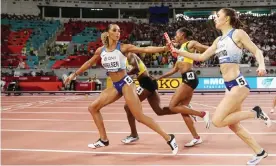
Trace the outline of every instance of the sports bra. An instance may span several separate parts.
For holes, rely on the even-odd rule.
[[[108,71],[106,72],[117,72],[121,70],[125,70],[126,68],[126,63],[127,59],[123,54],[120,49],[120,44],[119,41],[116,47],[113,51],[108,52],[106,49],[106,47],[103,48],[101,54],[100,53],[101,59],[101,63],[103,67]]]
[[[189,58],[181,56],[178,56],[177,61],[181,61],[186,62],[192,64],[193,64],[193,60]],[[181,45],[181,46],[180,50],[185,52],[189,52],[188,48],[187,47],[189,43],[189,41],[186,42]]]
[[[243,53],[241,48],[239,48],[233,40],[232,37],[233,33],[235,30],[236,29],[232,29],[225,37],[220,36],[220,37],[217,44],[217,48],[215,52],[215,57],[216,55],[219,59],[219,63],[221,64],[226,63],[235,63],[239,64]]]
[[[144,63],[139,59],[138,60],[138,66],[139,72],[135,75],[139,76],[144,73],[147,69]],[[127,63],[127,68],[129,71],[132,67],[133,66],[129,64],[127,60],[126,65]]]

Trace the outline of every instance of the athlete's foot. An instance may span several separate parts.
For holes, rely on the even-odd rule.
[[[206,114],[203,116],[203,119],[206,124],[206,128],[209,129],[210,125],[210,112],[208,111],[203,112]]]
[[[130,142],[135,142],[139,140],[139,136],[135,136],[129,135],[131,136],[127,136],[126,138],[121,140],[122,143],[127,144],[132,143]]]
[[[200,137],[197,139],[195,138],[188,143],[183,146],[187,147],[192,147],[196,145],[201,144],[203,142],[201,138]]]
[[[107,146],[109,145],[109,141],[102,141],[100,138],[97,142],[90,144],[88,144],[88,147],[94,149]]]
[[[171,138],[167,143],[170,147],[171,149],[173,154],[176,155],[178,152],[178,146],[176,142],[175,136],[173,134],[169,134]]]
[[[267,126],[268,127],[270,127],[272,122],[271,121],[270,119],[264,111],[262,111],[262,110],[259,106],[255,106],[252,110],[253,111],[255,111],[257,116],[257,119],[263,120]]]
[[[262,159],[267,157],[269,155],[264,151],[266,150],[262,150],[262,152],[253,156],[252,159],[247,162],[247,165],[257,165]]]

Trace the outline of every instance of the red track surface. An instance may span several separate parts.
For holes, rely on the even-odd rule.
[[[96,96],[29,96],[11,97],[2,96],[2,122],[1,141],[2,145],[1,150],[2,164],[22,164],[26,165],[37,164],[49,164],[53,165],[62,164],[73,164],[77,165],[86,164],[124,165],[122,164],[177,165],[241,165],[245,165],[247,160],[251,158],[253,151],[246,146],[242,141],[227,128],[216,128],[213,126],[207,131],[204,124],[201,119],[195,125],[204,142],[200,145],[190,148],[185,148],[184,144],[190,141],[192,138],[180,115],[160,116],[155,115],[146,101],[143,104],[144,113],[153,118],[160,124],[163,129],[169,133],[175,133],[177,141],[180,147],[178,156],[172,156],[169,148],[165,141],[158,135],[142,124],[137,124],[140,140],[130,145],[123,145],[120,140],[129,134],[129,128],[123,108],[124,101],[121,99],[114,103],[102,109],[103,116],[110,141],[110,146],[94,150],[87,147],[87,143],[92,143],[98,139],[98,135],[96,127],[87,109],[88,104],[95,99]],[[275,123],[268,129],[261,121],[252,119],[241,122],[253,135],[269,154],[270,156],[262,161],[260,165],[276,165],[276,127]],[[216,106],[224,95],[196,95],[193,96],[192,104],[194,108],[201,111],[206,110],[213,113]],[[251,94],[246,100],[243,105],[244,110],[249,110],[256,104],[260,105],[268,114],[275,94]],[[163,105],[168,105],[171,95],[163,95],[161,98]],[[271,119],[276,119],[276,115],[270,115]]]

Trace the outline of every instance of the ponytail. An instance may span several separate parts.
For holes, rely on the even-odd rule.
[[[101,35],[101,40],[104,46],[105,45],[107,48],[109,45],[108,32],[103,32]]]

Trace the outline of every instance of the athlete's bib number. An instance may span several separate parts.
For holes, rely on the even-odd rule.
[[[236,80],[239,86],[242,87],[247,85],[247,83],[244,77],[242,76],[241,76],[236,79]]]
[[[131,85],[133,82],[132,78],[130,76],[126,76],[124,79],[125,82],[129,85]]]
[[[195,78],[194,72],[187,72],[186,75],[187,75],[187,79],[190,80],[194,80]]]
[[[136,90],[137,94],[140,95],[141,95],[144,89],[140,86],[138,86]]]

